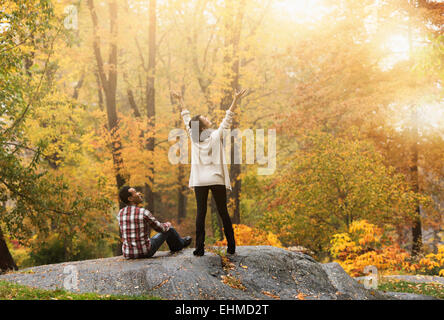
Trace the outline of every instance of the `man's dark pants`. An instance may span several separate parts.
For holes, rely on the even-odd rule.
[[[150,240],[151,245],[149,251],[145,257],[148,258],[153,256],[165,241],[167,242],[170,251],[174,252],[183,249],[184,245],[184,241],[173,227],[170,227],[168,231],[164,233],[159,233],[153,236]]]

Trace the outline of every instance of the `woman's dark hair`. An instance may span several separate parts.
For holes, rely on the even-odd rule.
[[[191,136],[194,142],[198,143],[200,141],[200,137],[202,132],[204,129],[204,124],[203,124],[201,119],[201,115],[195,115],[189,122],[189,127],[191,128],[192,132]],[[194,122],[195,120],[198,124],[198,135],[193,134],[192,122]]]
[[[120,189],[119,193],[119,197],[122,202],[126,204],[128,204],[128,196],[129,198],[132,194],[129,192],[130,186],[124,186]]]

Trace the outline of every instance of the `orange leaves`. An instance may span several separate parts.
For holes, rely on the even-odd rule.
[[[269,296],[275,299],[280,299],[280,297],[268,291],[264,291],[264,290],[260,292],[263,294]]]
[[[437,254],[429,254],[420,259],[418,263],[414,263],[409,253],[402,249],[397,245],[390,242],[383,243],[383,230],[371,224],[364,220],[352,222],[348,233],[337,234],[332,237],[330,251],[344,269],[347,272],[353,276],[362,276],[365,266],[372,265],[377,267],[379,271],[388,271],[403,270],[407,272],[431,274],[439,275],[444,274],[444,246],[440,247]]]
[[[268,245],[278,247],[282,247],[281,243],[276,235],[270,232],[267,232],[241,224],[235,225],[234,223],[233,227],[237,246],[238,245]],[[215,243],[216,246],[226,246],[227,244],[226,239]]]
[[[302,293],[300,293],[297,295],[297,299],[300,300],[305,300],[306,295]]]

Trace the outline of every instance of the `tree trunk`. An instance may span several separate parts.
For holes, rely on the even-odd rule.
[[[157,21],[156,8],[156,0],[150,0],[149,5],[149,18],[148,43],[149,47],[148,52],[148,70],[146,88],[146,108],[148,120],[148,130],[152,132],[152,134],[147,140],[146,149],[152,153],[152,159],[148,165],[149,175],[149,179],[148,183],[145,183],[145,200],[148,211],[154,212],[155,208],[154,199],[154,163],[153,158],[154,158],[155,136],[155,78],[156,56],[156,25]]]
[[[0,229],[0,273],[5,272],[9,270],[18,270],[18,268],[13,259],[7,246],[6,241],[3,235],[1,228]]]
[[[105,73],[101,51],[100,38],[98,35],[98,19],[93,0],[87,0],[93,23],[94,40],[93,45],[95,55],[98,67],[98,73],[101,85],[104,91],[105,95],[106,108],[108,121],[108,129],[111,135],[111,147],[114,167],[116,172],[116,183],[118,191],[125,183],[125,179],[122,173],[123,162],[121,152],[122,147],[121,140],[118,130],[118,122],[116,100],[117,78],[117,24],[117,4],[115,0],[109,3],[110,21],[110,31],[112,40],[110,44],[110,48],[109,63],[110,67],[107,76]]]
[[[187,198],[185,193],[187,188],[184,182],[185,174],[184,166],[181,164],[179,164],[178,173],[178,182],[179,186],[178,191],[178,210],[177,215],[178,219],[178,223],[181,223],[186,217],[187,202]]]
[[[420,192],[419,180],[418,163],[418,148],[419,138],[417,122],[417,108],[415,104],[413,107],[414,109],[412,113],[413,128],[412,129],[413,133],[412,156],[412,165],[410,169],[411,173],[412,187],[412,191],[416,193]],[[420,252],[422,248],[422,231],[421,212],[419,202],[416,206],[416,214],[412,228],[412,248],[411,252],[412,256],[417,256]]]
[[[186,192],[188,185],[185,174],[185,168],[183,164],[179,163],[178,168],[178,176],[177,180],[178,186],[178,209],[177,213],[178,223],[180,223],[186,218],[187,200]],[[176,121],[176,127],[178,127],[179,128],[181,124],[181,120]]]
[[[121,153],[122,146],[120,136],[118,130],[118,123],[116,99],[117,81],[117,37],[118,33],[117,10],[117,5],[116,0],[109,2],[110,24],[110,30],[111,38],[110,47],[108,75],[105,73],[101,51],[100,38],[98,34],[98,17],[95,9],[93,0],[88,0],[88,5],[93,24],[93,30],[94,36],[93,47],[98,69],[98,74],[101,86],[105,94],[105,101],[108,123],[108,127],[111,137],[111,148],[115,172],[116,184],[118,192],[125,183],[125,178],[122,172],[123,166],[123,161]],[[115,254],[121,256],[121,243],[119,240]],[[118,200],[121,208],[124,205]]]
[[[97,85],[98,97],[98,102],[99,108],[102,112],[104,109],[103,89],[102,87],[98,73],[98,72],[95,73]]]
[[[224,90],[224,95],[221,101],[221,110],[227,110],[231,103],[235,90],[239,89],[240,62],[239,57],[239,46],[245,8],[245,0],[241,0],[239,4],[238,11],[234,21],[232,21],[232,15],[228,15],[229,17],[225,22],[226,37],[225,40],[225,50],[224,63],[231,64],[231,72],[226,76],[230,78],[230,86]],[[232,182],[232,191],[229,196],[230,200],[234,207],[233,210],[233,224],[240,224],[240,202],[241,182],[240,178],[241,170],[241,164],[234,164],[234,155],[235,141],[232,141],[231,146],[230,179]],[[232,128],[239,128],[239,117],[235,116],[233,120]],[[233,1],[227,1],[227,6],[231,6],[235,6]],[[228,10],[233,10],[233,8],[229,7]]]
[[[419,193],[420,189],[419,183],[418,160],[418,145],[419,141],[418,122],[418,111],[415,103],[412,107],[412,116],[411,118],[412,122],[411,135],[413,143],[412,144],[412,165],[410,169],[411,174],[412,188],[415,193]],[[416,215],[413,223],[412,230],[412,248],[411,252],[412,256],[417,256],[420,252],[422,248],[422,227],[420,206],[418,202],[416,205]],[[411,13],[409,9],[408,31],[409,49],[409,55],[412,66],[413,66],[413,43],[412,36]],[[414,78],[413,83],[413,87],[415,87],[415,82],[416,78]],[[415,2],[411,3],[416,6]]]
[[[218,236],[218,240],[223,240],[224,238],[223,225],[222,219],[218,213],[217,207],[213,196],[212,194],[210,205],[211,213],[211,220],[213,235],[217,235]]]

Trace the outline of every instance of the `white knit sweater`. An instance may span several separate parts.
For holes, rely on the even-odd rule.
[[[218,129],[214,130],[203,140],[198,143],[192,138],[192,131],[189,125],[191,119],[189,110],[184,110],[181,114],[186,128],[191,139],[191,169],[189,183],[189,187],[215,185],[224,185],[227,189],[232,190],[230,180],[222,141],[224,129],[230,129],[234,113],[229,110],[226,111],[226,115]],[[202,139],[205,134],[200,135]]]

